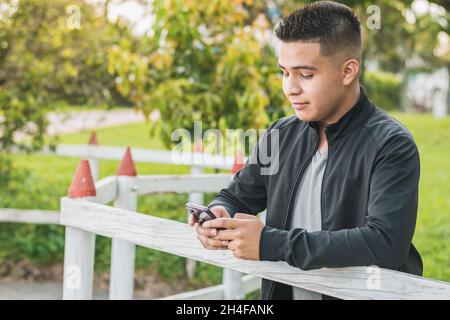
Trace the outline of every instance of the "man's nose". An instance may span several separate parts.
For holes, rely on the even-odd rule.
[[[295,96],[300,95],[303,91],[301,86],[299,82],[291,76],[289,76],[285,81],[285,90],[286,96]]]

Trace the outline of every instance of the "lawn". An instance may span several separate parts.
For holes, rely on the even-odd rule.
[[[111,146],[127,146],[154,149],[165,149],[165,147],[159,138],[150,136],[149,132],[150,130],[150,124],[146,123],[137,123],[123,126],[119,126],[111,128],[101,128],[96,130],[99,144]],[[91,132],[85,130],[84,132],[60,136],[59,143],[68,144],[82,144],[88,142]]]
[[[411,115],[397,113],[393,116],[406,125],[412,133],[420,150],[421,162],[421,171],[419,212],[416,230],[413,242],[421,254],[424,261],[424,273],[426,277],[450,281],[450,195],[450,117],[438,120],[426,115]],[[39,155],[15,155],[14,160],[19,172],[25,172],[19,177],[19,181],[7,190],[0,190],[0,207],[58,209],[60,197],[65,195],[78,161],[74,159]],[[61,260],[63,247],[63,229],[58,226],[48,226],[0,224],[0,267],[3,261],[25,259],[34,264],[41,265]],[[160,149],[165,148],[159,139],[150,137],[148,124],[143,123],[97,130],[99,143],[103,145],[125,146]],[[166,254],[138,247],[136,264],[137,268],[151,268],[163,277],[176,282],[184,277],[184,259]],[[159,195],[139,198],[139,211],[185,222],[186,216],[183,206],[187,199],[187,195]],[[214,284],[221,281],[221,269],[200,263],[196,279],[191,283],[192,287]],[[137,163],[137,169],[139,174],[164,174],[189,173],[189,167],[157,164]],[[97,244],[96,268],[100,271],[108,270],[110,239],[100,238]],[[88,140],[89,131],[76,134],[65,135],[60,138],[60,143],[81,144]],[[119,162],[101,160],[100,165],[100,177],[114,174]],[[209,201],[214,195],[208,194],[205,201]],[[210,169],[206,172],[214,172]]]
[[[48,209],[59,210],[59,199],[67,194],[67,190],[79,160],[74,158],[59,157],[48,155],[21,155],[14,155],[14,163],[20,174],[19,181],[15,182],[8,190],[0,189],[0,208]],[[64,228],[57,226],[49,226],[18,224],[0,224],[0,275],[6,273],[7,263],[2,263],[10,260],[19,261],[24,259],[34,265],[45,265],[62,260]],[[127,145],[133,147],[157,149],[165,149],[159,139],[150,137],[148,124],[142,123],[110,128],[97,129],[99,144],[111,146],[122,146]],[[138,247],[136,257],[136,268],[151,268],[166,280],[177,281],[185,278],[184,265],[185,259],[145,248]],[[138,200],[138,211],[179,221],[186,221],[186,213],[184,206],[188,199],[188,194],[170,194],[166,195],[141,196]],[[135,163],[138,174],[187,174],[191,171],[189,166],[148,163]],[[188,286],[194,288],[221,283],[221,269],[210,265],[199,264],[196,277]],[[110,258],[110,240],[99,236],[96,245],[96,271],[101,272],[108,270]],[[90,131],[74,134],[64,135],[59,138],[59,143],[72,144],[82,144],[89,140]],[[99,160],[100,177],[114,175],[120,161],[106,160]],[[205,200],[209,202],[215,194],[205,194]],[[215,169],[205,169],[205,173],[213,173]]]
[[[424,262],[424,273],[426,277],[450,281],[450,163],[450,117],[443,119],[435,119],[427,115],[416,115],[392,114],[399,120],[406,125],[413,135],[418,146],[421,160],[421,175],[419,189],[419,203],[418,218],[413,242],[421,254]]]

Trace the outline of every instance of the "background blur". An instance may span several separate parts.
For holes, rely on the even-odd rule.
[[[77,0],[0,0],[0,208],[59,210],[59,198],[65,195],[76,167],[77,159],[40,154],[40,148],[63,143],[86,144],[93,129],[101,145],[142,147],[152,149],[171,149],[170,135],[177,127],[193,131],[194,120],[202,120],[203,129],[265,128],[273,121],[292,112],[281,91],[281,75],[277,66],[277,44],[272,34],[272,28],[280,18],[305,2],[290,0]],[[364,45],[362,83],[372,100],[408,127],[418,144],[422,165],[418,222],[413,242],[423,256],[425,277],[450,281],[450,118],[448,114],[450,102],[450,1],[446,0],[366,0],[360,1],[339,1],[352,7],[361,19]],[[64,243],[64,227],[32,224],[0,223],[0,299],[3,283],[55,283],[61,280]],[[151,292],[162,295],[220,283],[221,269],[201,263],[193,279],[186,280],[183,258],[137,247],[136,289],[143,294]],[[184,205],[188,195],[156,195],[139,199],[138,211],[181,221],[187,220]],[[106,285],[111,240],[98,236],[96,247],[96,287],[100,290]],[[190,173],[187,166],[141,163],[136,166],[139,174]],[[114,174],[119,162],[101,160],[100,177]],[[215,196],[209,193],[204,202]]]

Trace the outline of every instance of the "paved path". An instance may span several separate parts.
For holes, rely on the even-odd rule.
[[[58,300],[62,299],[62,283],[56,282],[13,282],[11,283],[0,283],[0,300]],[[108,292],[95,292],[94,297],[95,300],[105,300],[108,296]]]
[[[0,300],[62,300],[62,283],[51,281],[45,281],[43,282],[0,282]],[[105,290],[94,290],[93,300],[108,300],[109,293]],[[144,300],[157,299],[158,296],[140,293],[135,293],[134,300]],[[177,293],[176,292],[165,295],[164,296]]]
[[[75,111],[60,113],[51,112],[47,115],[49,124],[46,132],[50,135],[62,134],[79,132],[85,130],[89,130],[106,127],[135,123],[144,122],[145,118],[143,114],[132,109],[116,109],[112,110],[103,110],[81,111]],[[150,121],[156,121],[160,116],[157,110],[150,115]]]

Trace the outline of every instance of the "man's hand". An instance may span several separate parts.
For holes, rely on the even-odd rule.
[[[230,218],[220,218],[208,221],[203,224],[203,228],[226,228],[226,230],[220,230],[217,236],[212,237],[214,241],[223,241],[224,246],[228,242],[228,248],[233,251],[234,256],[241,259],[254,260],[259,260],[259,246],[262,229],[264,228],[263,222],[255,216],[241,213],[237,213],[234,217],[234,219]]]
[[[223,249],[228,249],[228,241],[223,241],[211,238],[217,235],[217,231],[216,228],[205,228],[205,223],[202,225],[199,224],[191,214],[189,217],[189,225],[194,227],[197,233],[197,237],[203,246],[208,249],[218,250],[220,249],[225,250]],[[224,207],[220,206],[215,206],[209,210],[218,218],[230,218],[230,214],[228,212]]]

